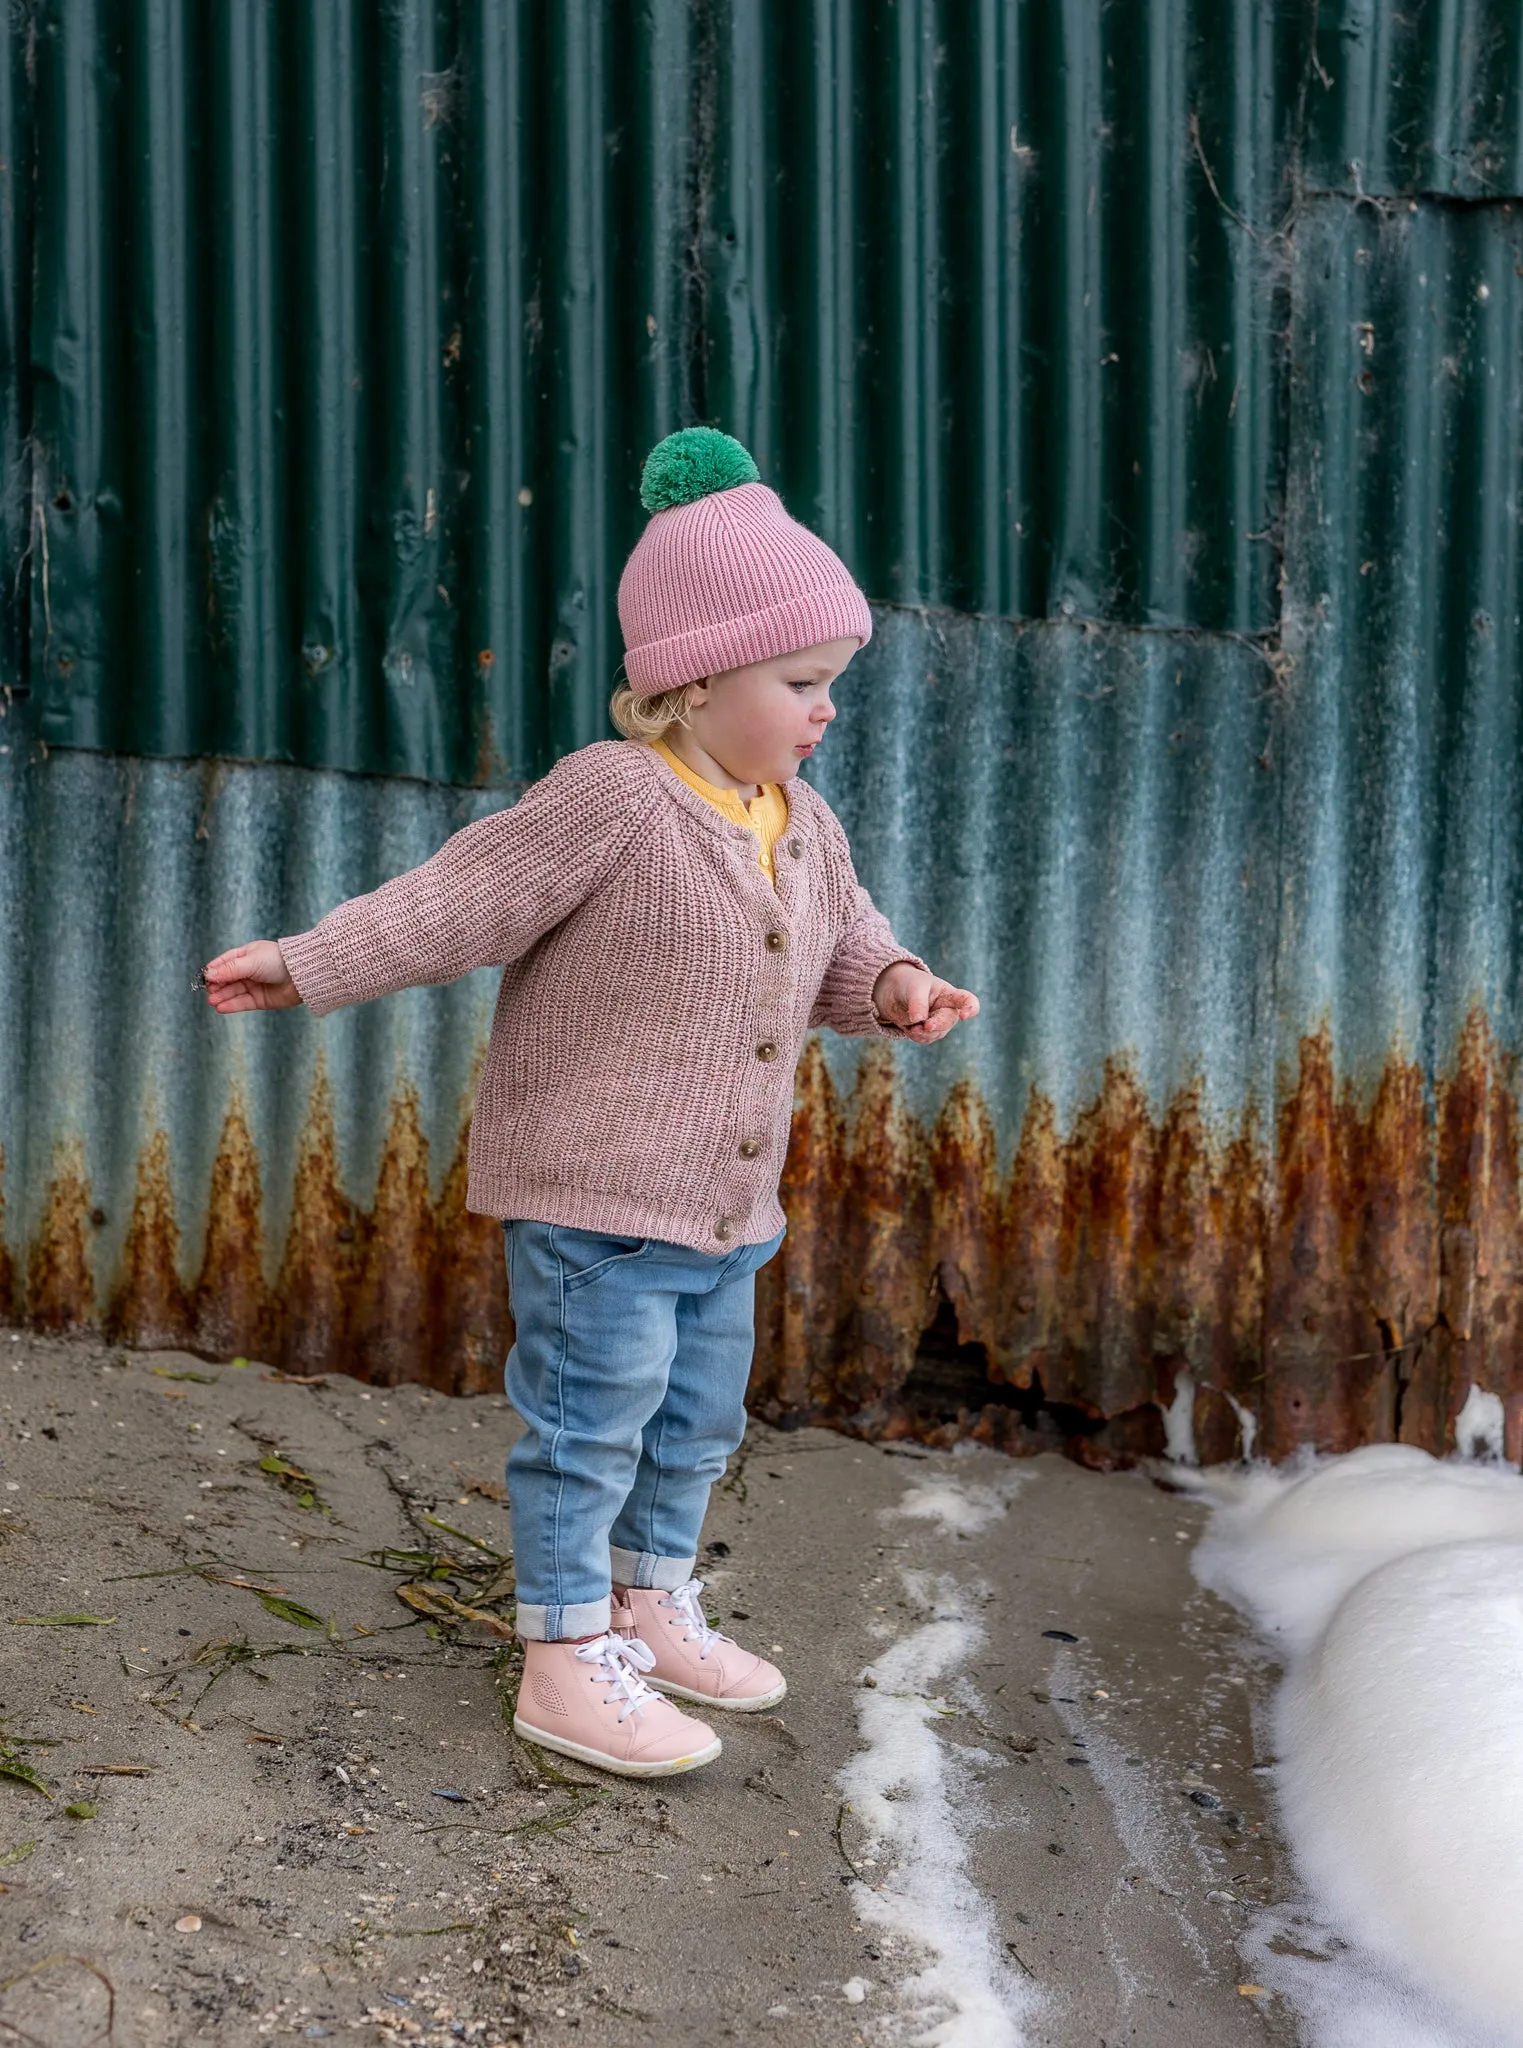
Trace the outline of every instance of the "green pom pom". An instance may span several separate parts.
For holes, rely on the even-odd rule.
[[[664,438],[649,454],[641,476],[641,503],[652,514],[721,491],[761,480],[755,462],[740,442],[712,427],[695,427],[681,430]]]

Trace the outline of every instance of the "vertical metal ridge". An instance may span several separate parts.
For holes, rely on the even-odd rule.
[[[369,722],[368,655],[357,584],[361,513],[360,440],[363,353],[360,264],[365,238],[359,201],[363,176],[356,119],[363,104],[364,77],[354,0],[310,0],[295,55],[293,102],[297,111],[288,148],[289,217],[292,227],[288,297],[307,342],[288,385],[286,416],[290,459],[285,516],[303,543],[287,553],[291,586],[287,616],[297,642],[284,690],[297,747],[311,759],[359,760]]]
[[[532,395],[544,369],[529,310],[540,305],[532,283],[537,216],[528,161],[536,58],[532,28],[517,7],[479,6],[465,10],[471,31],[460,47],[467,101],[462,127],[462,186],[476,196],[457,210],[464,288],[457,310],[463,411],[462,456],[465,466],[459,564],[464,648],[480,700],[473,766],[481,781],[497,780],[544,758],[543,709],[532,651],[538,641],[544,595],[530,568],[535,536],[547,518],[540,449],[530,436],[539,409]]]
[[[1308,54],[1304,164],[1308,184],[1315,188],[1384,196],[1431,193],[1475,200],[1523,194],[1523,39],[1511,0],[1438,0],[1406,11],[1367,0],[1323,0],[1310,18],[1315,37]]]
[[[0,553],[9,583],[0,603],[0,745],[7,744],[14,729],[4,721],[18,692],[30,684],[29,589],[25,573],[28,545],[35,521],[34,491],[41,481],[34,476],[30,447],[31,369],[29,358],[32,289],[35,171],[34,92],[36,22],[32,11],[12,12],[0,32],[0,464]]]

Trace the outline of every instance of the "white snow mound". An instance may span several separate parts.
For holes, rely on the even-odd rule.
[[[1203,1475],[1194,1488],[1219,1505],[1194,1562],[1201,1581],[1247,1609],[1287,1661],[1287,1675],[1274,1710],[1278,1791],[1295,1858],[1319,1911],[1363,1952],[1453,2021],[1420,2036],[1439,2044],[1479,2038],[1523,2046],[1516,1949],[1523,1909],[1523,1482],[1508,1468],[1444,1464],[1410,1448],[1384,1445],[1322,1463],[1303,1475]]]

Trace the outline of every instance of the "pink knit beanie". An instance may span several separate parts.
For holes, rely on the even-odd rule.
[[[865,644],[873,631],[867,602],[840,559],[823,541],[790,517],[741,444],[714,429],[699,427],[669,435],[649,454],[642,477],[641,501],[652,515],[621,576],[618,599],[628,683],[637,696],[654,694],[745,664],[848,635]]]

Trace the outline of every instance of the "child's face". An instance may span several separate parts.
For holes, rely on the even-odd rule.
[[[848,636],[716,674],[693,691],[689,728],[700,746],[739,783],[786,782],[813,753],[836,714],[830,689],[857,651],[859,641]]]

